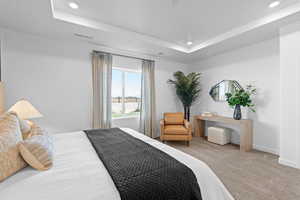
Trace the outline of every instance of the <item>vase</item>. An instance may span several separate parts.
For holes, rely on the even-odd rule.
[[[242,117],[241,108],[239,104],[235,106],[234,115],[233,113],[233,118],[236,120],[240,120]]]

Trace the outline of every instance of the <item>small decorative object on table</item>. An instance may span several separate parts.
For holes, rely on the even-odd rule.
[[[218,115],[216,113],[208,112],[204,112],[200,115],[204,117],[210,117]]]
[[[246,88],[247,89],[240,89],[235,91],[231,93],[226,93],[226,100],[231,107],[235,107],[233,118],[236,120],[240,120],[242,118],[241,109],[240,107],[243,106],[243,107],[247,107],[253,112],[255,112],[255,108],[254,110],[255,105],[252,101],[251,97],[256,94],[256,89],[255,87],[251,85],[247,85]]]

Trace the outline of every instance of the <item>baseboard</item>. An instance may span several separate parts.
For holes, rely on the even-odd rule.
[[[253,149],[254,149],[265,152],[277,155],[279,155],[279,151],[276,149],[274,149],[263,146],[253,144]]]
[[[280,164],[295,168],[300,168],[296,166],[298,165],[295,163],[295,162],[281,158],[279,158],[279,162]]]
[[[253,149],[260,151],[269,153],[277,155],[279,155],[279,150],[270,148],[264,146],[253,144]],[[239,145],[241,144],[237,143],[233,143],[232,144],[240,146]]]

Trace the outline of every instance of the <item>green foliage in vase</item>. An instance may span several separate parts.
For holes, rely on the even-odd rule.
[[[255,105],[252,100],[252,96],[256,94],[256,89],[255,87],[251,85],[247,85],[246,88],[247,89],[240,89],[235,91],[231,93],[226,93],[226,101],[228,102],[229,106],[233,107],[236,105],[240,105],[244,107],[248,107],[251,111],[255,112]]]
[[[184,107],[185,112],[185,116],[188,120],[189,118],[189,111],[191,106],[196,100],[199,96],[201,90],[200,87],[200,79],[201,73],[197,73],[193,72],[186,75],[182,72],[178,71],[173,74],[175,80],[169,79],[167,83],[172,84],[175,86],[177,96],[178,96]]]

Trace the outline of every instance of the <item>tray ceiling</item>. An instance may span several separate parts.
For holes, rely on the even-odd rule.
[[[273,37],[278,34],[278,30],[281,26],[291,22],[300,20],[300,0],[281,0],[281,4],[275,8],[269,8],[270,0],[182,0],[75,0],[28,0],[24,1],[14,0],[0,0],[0,27],[38,35],[66,40],[78,40],[104,48],[153,56],[157,56],[181,62],[188,63],[194,62],[202,58]],[[73,9],[68,6],[71,1],[79,5],[79,9]],[[193,43],[187,46],[188,41]]]
[[[81,7],[75,10],[69,7],[70,0],[53,0],[53,8],[54,16],[58,19],[64,20],[104,31],[118,32],[121,34],[131,34],[135,37],[155,43],[160,43],[164,46],[170,48],[187,53],[191,53],[207,46],[207,43],[213,43],[224,40],[283,18],[300,11],[294,7],[300,0],[283,0],[279,6],[275,8],[269,8],[270,0],[251,0],[250,4],[248,0],[228,0],[224,1],[216,0],[151,0],[132,0],[128,1],[120,0],[88,0],[90,1],[78,0],[74,1]],[[186,43],[190,41],[192,45]]]

